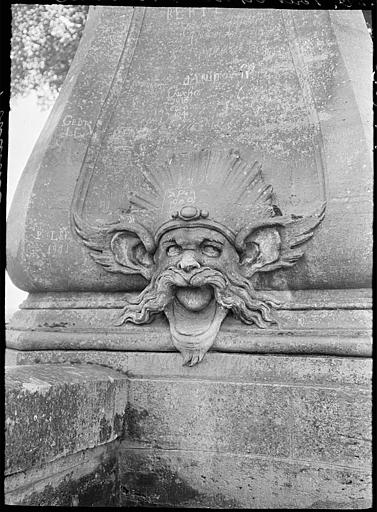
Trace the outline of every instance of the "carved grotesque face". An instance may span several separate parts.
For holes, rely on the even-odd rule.
[[[184,364],[193,365],[199,362],[213,344],[222,322],[230,309],[244,321],[262,326],[272,321],[268,313],[269,309],[266,303],[257,298],[250,283],[242,274],[240,267],[242,263],[239,255],[233,246],[224,235],[210,228],[198,227],[183,227],[169,231],[162,236],[154,256],[155,272],[150,284],[141,294],[136,303],[127,305],[122,321],[131,321],[137,323],[147,323],[153,314],[163,310],[169,321],[173,343],[184,356]]]
[[[188,279],[200,269],[204,267],[209,267],[218,270],[223,271],[230,262],[233,266],[239,260],[237,252],[227,239],[220,233],[208,228],[199,227],[197,228],[183,228],[170,231],[164,234],[155,255],[155,261],[159,269],[163,270],[169,267],[175,267],[183,271],[184,275]]]
[[[313,231],[324,218],[325,204],[311,216],[284,216],[274,203],[272,186],[264,184],[260,163],[243,160],[238,151],[201,149],[177,159],[174,155],[162,166],[144,169],[145,186],[129,193],[129,212],[114,222],[93,226],[84,221],[78,211],[73,214],[74,229],[89,249],[93,260],[112,273],[142,275],[149,283],[133,303],[127,301],[120,317],[118,325],[128,322],[143,324],[151,322],[156,314],[162,312],[168,317],[173,344],[183,355],[185,364],[192,366],[200,361],[213,344],[222,322],[229,311],[243,322],[263,328],[275,322],[270,315],[270,307],[279,305],[253,288],[252,279],[255,274],[293,266],[303,254],[301,246],[313,237]]]
[[[200,360],[213,343],[222,321],[227,314],[227,310],[217,304],[215,297],[215,284],[213,280],[220,277],[208,269],[224,274],[226,268],[235,264],[238,260],[238,256],[235,250],[229,242],[221,233],[205,228],[186,228],[170,231],[162,237],[155,258],[158,268],[163,271],[172,268],[179,272],[180,281],[174,289],[174,299],[167,307],[165,311],[170,323],[173,340],[178,348],[182,351],[186,350],[185,360],[189,364],[194,364]]]
[[[159,269],[164,270],[171,267],[179,270],[187,285],[176,289],[176,297],[179,303],[188,310],[196,312],[206,308],[213,298],[213,291],[210,286],[194,286],[195,278],[205,267],[222,271],[230,261],[235,262],[238,258],[236,251],[222,234],[206,228],[186,228],[174,230],[165,234],[161,239],[158,250],[155,256],[155,260]]]

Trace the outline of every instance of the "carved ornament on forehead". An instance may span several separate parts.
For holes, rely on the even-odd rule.
[[[150,323],[158,313],[163,312],[168,319],[173,343],[182,354],[186,365],[192,366],[201,361],[214,342],[223,320],[229,312],[245,323],[264,329],[275,323],[271,308],[280,306],[277,302],[254,289],[251,279],[256,273],[292,267],[304,254],[302,247],[312,236],[325,215],[325,204],[308,216],[283,215],[273,196],[272,186],[265,184],[260,164],[242,159],[238,151],[218,151],[205,149],[181,156],[174,156],[162,166],[151,169],[143,168],[143,186],[129,194],[130,207],[127,213],[116,222],[99,226],[88,225],[78,214],[72,214],[76,232],[88,249],[94,261],[101,265],[109,272],[124,274],[141,274],[150,282],[134,302],[126,302],[119,320],[119,325],[129,321],[137,324]]]
[[[188,205],[183,207],[180,211],[177,211],[172,214],[172,218],[176,219],[180,219],[185,221],[194,220],[201,218],[206,218],[209,216],[209,212],[206,210],[201,210],[197,208],[194,206],[188,206]]]

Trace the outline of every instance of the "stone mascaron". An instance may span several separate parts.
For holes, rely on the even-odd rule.
[[[270,314],[270,307],[280,305],[254,289],[250,279],[257,273],[290,267],[303,255],[301,246],[313,236],[313,231],[324,218],[325,204],[310,216],[283,215],[274,200],[272,187],[264,183],[259,162],[246,162],[236,150],[224,151],[204,149],[173,157],[163,166],[152,169],[145,168],[143,188],[129,194],[129,207],[115,222],[93,226],[85,222],[77,211],[72,213],[72,219],[77,233],[91,252],[92,258],[109,272],[124,274],[140,274],[150,282],[134,302],[126,302],[119,323],[132,322],[138,324],[149,323],[157,313],[163,311],[168,319],[173,342],[184,358],[184,363],[191,366],[200,362],[213,343],[223,320],[230,311],[243,322],[263,328],[274,322]]]

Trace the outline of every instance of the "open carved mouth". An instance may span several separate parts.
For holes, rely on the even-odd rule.
[[[175,298],[165,310],[166,315],[169,321],[172,338],[173,342],[176,347],[184,356],[184,364],[191,366],[200,362],[213,343],[223,320],[227,313],[226,309],[218,305],[214,297],[214,289],[209,285],[199,287],[177,287],[176,290]]]
[[[192,287],[177,287],[176,292],[176,298],[178,302],[188,310],[197,312],[208,306],[213,298],[213,288],[210,286],[196,287]]]

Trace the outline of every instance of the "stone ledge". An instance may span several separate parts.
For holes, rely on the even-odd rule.
[[[284,304],[283,309],[370,309],[372,305],[372,288],[361,288],[359,289],[325,289],[274,291],[264,291]],[[100,292],[49,292],[31,293],[24,302],[20,305],[20,309],[80,309],[84,308],[103,309],[123,308],[125,298],[130,299],[134,299],[139,293],[109,292],[108,293]]]
[[[85,506],[89,507],[98,506],[110,507],[118,505],[118,440],[107,444],[66,456],[55,461],[44,464],[38,468],[32,468],[25,472],[18,473],[5,478],[4,487],[4,501],[8,505],[49,506]]]
[[[108,443],[118,438],[123,432],[124,415],[127,402],[127,378],[115,370],[91,365],[73,365],[69,364],[55,365],[46,364],[10,367],[6,368],[6,384],[5,411],[6,416],[5,457],[5,474],[8,475],[29,469],[83,450]]]
[[[32,351],[22,351],[7,349],[6,357],[12,365],[55,364],[84,364],[104,366],[122,372],[130,379],[154,379],[159,378],[168,379],[209,380],[240,382],[288,384],[295,386],[334,388],[355,388],[370,389],[372,373],[372,359],[330,356],[303,356],[248,354],[230,354],[209,352],[200,364],[193,367],[182,366],[182,357],[180,353],[145,352],[89,351],[46,350]]]
[[[265,354],[323,355],[353,357],[370,357],[372,353],[372,340],[371,331],[364,329],[341,329],[329,331],[304,331],[300,330],[292,331],[280,331],[276,332],[238,329],[234,332],[224,330],[219,332],[211,350],[213,352],[245,353],[254,354],[260,353]],[[6,332],[7,348],[23,351],[54,350],[81,351],[85,350],[92,351],[145,352],[177,352],[172,343],[168,327],[162,328],[155,326],[142,326],[142,331],[118,332],[58,332],[9,330]]]
[[[219,352],[247,353],[310,354],[369,357],[372,352],[371,326],[372,318],[370,289],[350,290],[304,290],[267,293],[282,303],[281,307],[272,312],[277,321],[276,325],[263,329],[243,324],[229,315],[224,321],[211,350]],[[6,334],[7,347],[18,350],[89,350],[175,352],[166,318],[160,313],[150,325],[137,326],[130,324],[116,326],[126,294],[118,293],[99,293],[93,296],[85,292],[67,293],[32,293],[12,318]]]

